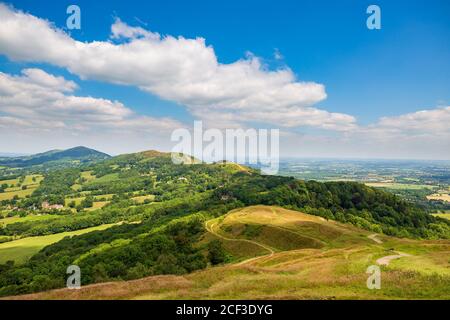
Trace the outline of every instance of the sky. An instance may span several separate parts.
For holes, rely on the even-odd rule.
[[[280,156],[317,157],[432,159],[450,159],[450,1],[417,1],[266,1],[205,1],[6,1],[0,2],[0,152],[29,153],[83,145],[113,154],[151,149],[170,150],[174,143],[170,141],[171,133],[178,128],[192,128],[195,119],[203,121],[205,128],[257,128],[280,129]],[[366,8],[373,3],[381,8],[381,30],[368,30]],[[81,11],[81,29],[67,29],[67,6],[77,4]]]

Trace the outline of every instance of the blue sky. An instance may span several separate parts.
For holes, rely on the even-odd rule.
[[[231,64],[246,57],[246,52],[252,52],[270,71],[288,67],[298,80],[311,82],[325,86],[326,98],[316,100],[313,108],[352,116],[360,127],[377,126],[382,117],[400,117],[424,110],[439,110],[450,105],[450,1],[444,1],[237,1],[233,0],[221,1],[36,1],[8,1],[15,9],[24,11],[33,16],[53,22],[55,27],[66,31],[74,39],[82,42],[109,41],[111,26],[118,18],[131,27],[138,27],[164,35],[181,36],[188,39],[204,38],[207,46],[212,46],[219,64]],[[76,95],[116,100],[141,116],[166,117],[184,123],[191,122],[199,116],[177,99],[171,99],[154,92],[149,92],[136,85],[114,84],[94,76],[83,78],[69,67],[50,61],[18,59],[1,52],[2,44],[0,40],[0,72],[16,76],[25,68],[39,68],[48,73],[77,83]],[[342,152],[337,152],[318,142],[342,134],[328,128],[300,125],[289,126],[288,132],[308,136],[315,146],[304,145],[310,152],[299,152],[298,156],[337,156],[390,157],[390,152],[397,150],[390,140],[378,155],[372,152],[374,142],[358,141],[348,144],[348,134],[344,134]],[[366,26],[366,8],[372,3],[381,6],[382,30],[368,30]],[[82,23],[81,30],[67,30],[65,10],[72,3],[81,7]],[[435,158],[448,158],[448,152],[441,151],[450,144],[442,140],[446,132],[435,133],[432,150],[427,151]],[[420,158],[421,154],[414,150],[419,146],[414,144],[391,157]],[[2,151],[24,152],[28,150],[7,150],[7,145],[0,145]],[[431,134],[422,130],[418,135],[422,138]],[[355,147],[367,143],[360,154]],[[260,123],[259,119],[253,117],[248,123]],[[291,151],[294,139],[285,148]],[[275,51],[282,55],[281,59],[275,59]],[[268,126],[278,126],[275,119]],[[100,139],[95,146],[101,148]],[[41,141],[39,148],[46,149]],[[118,147],[114,152],[122,152]]]

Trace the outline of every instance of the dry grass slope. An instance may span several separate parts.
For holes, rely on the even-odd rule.
[[[224,217],[208,222],[210,231],[202,241],[218,238],[231,253],[243,260],[237,263],[209,268],[183,276],[156,276],[133,281],[98,284],[84,287],[76,291],[64,289],[11,298],[28,299],[413,299],[450,299],[450,241],[423,241],[405,240],[378,235],[379,243],[368,237],[371,233],[349,226],[305,214],[276,207],[255,206],[231,212]],[[411,255],[394,260],[387,266],[382,266],[382,289],[372,291],[366,287],[367,267],[376,263],[377,259],[392,254],[394,249]],[[284,240],[291,241],[298,238],[288,247],[279,243]],[[259,245],[273,248],[274,253],[270,254]]]

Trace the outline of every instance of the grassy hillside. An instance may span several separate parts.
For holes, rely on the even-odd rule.
[[[439,299],[450,299],[450,274],[449,267],[450,241],[424,241],[408,240],[378,235],[375,241],[372,233],[360,229],[321,218],[277,207],[254,206],[232,211],[222,218],[216,218],[206,222],[208,231],[199,242],[218,239],[235,261],[182,276],[155,276],[126,282],[122,281],[87,286],[79,290],[57,290],[19,297],[29,299],[235,299]],[[399,251],[410,255],[390,261],[388,265],[380,265],[382,272],[381,290],[371,290],[366,287],[367,267],[378,263],[384,257]],[[287,241],[292,241],[289,248],[284,247]],[[250,233],[247,226],[252,226]]]
[[[50,235],[24,238],[3,243],[0,243],[0,264],[4,264],[8,261],[15,261],[16,264],[20,264],[26,262],[31,257],[45,247],[53,243],[57,242],[66,237],[70,237],[83,234],[94,231],[103,230],[114,225],[112,224],[102,225],[70,232],[64,232]]]
[[[356,248],[380,257],[401,254],[383,251],[396,246],[385,247],[369,237],[374,233],[413,239],[450,239],[450,221],[436,217],[390,193],[353,182],[328,182],[302,181],[294,178],[262,175],[256,170],[225,162],[208,165],[189,160],[190,164],[173,164],[170,153],[148,152],[128,154],[66,168],[19,171],[13,176],[2,180],[32,181],[31,174],[40,179],[32,193],[23,198],[16,197],[0,201],[0,242],[15,240],[21,246],[6,242],[0,249],[4,264],[0,263],[0,296],[15,295],[64,287],[67,265],[77,263],[83,271],[82,285],[112,281],[129,280],[168,274],[181,275],[197,273],[211,265],[258,263],[260,255],[272,259],[284,253],[302,250],[302,254],[314,254],[318,252],[347,252],[344,257]],[[28,239],[32,242],[43,236],[62,240],[46,243],[25,257],[21,251],[27,251]],[[120,222],[127,223],[91,233],[81,234],[68,238],[60,237],[66,232],[74,232]],[[434,263],[420,263],[435,268]]]

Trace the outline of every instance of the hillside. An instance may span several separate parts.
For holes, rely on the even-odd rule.
[[[208,231],[200,238],[200,243],[218,239],[224,247],[231,260],[225,264],[182,276],[153,276],[138,280],[112,282],[84,287],[80,290],[58,290],[17,297],[21,299],[295,299],[404,299],[430,298],[449,299],[450,275],[447,258],[450,252],[450,241],[430,241],[422,242],[377,235],[376,242],[371,233],[357,228],[295,211],[283,209],[278,207],[255,206],[232,211],[226,215],[206,222]],[[371,290],[366,287],[366,267],[377,264],[382,268],[382,290]],[[389,261],[387,265],[383,265],[383,257],[388,257],[399,251],[409,255]]]
[[[4,158],[0,158],[0,166],[15,167],[26,167],[43,164],[48,162],[64,160],[75,160],[84,161],[106,159],[110,157],[110,156],[104,153],[91,149],[84,147],[80,146],[69,149],[63,150],[53,150],[42,153],[32,155],[28,156],[18,157],[10,158],[12,157]]]
[[[352,182],[334,182],[322,183],[285,177],[261,175],[258,171],[230,163],[201,164],[172,164],[171,154],[150,151],[118,156],[67,168],[18,172],[15,177],[0,181],[4,191],[0,197],[0,253],[0,295],[5,296],[29,293],[65,287],[67,264],[78,264],[83,271],[82,285],[163,275],[208,274],[211,266],[237,264],[241,266],[260,262],[256,257],[261,255],[270,260],[286,252],[302,250],[302,254],[317,253],[325,254],[344,251],[347,258],[357,246],[380,258],[389,245],[398,244],[402,252],[413,253],[415,249],[407,250],[399,244],[414,240],[390,240],[378,251],[376,241],[367,237],[374,233],[406,238],[437,240],[450,238],[450,221],[438,218],[390,193]],[[70,233],[71,237],[61,237],[62,233]],[[442,254],[448,264],[448,253]],[[306,259],[316,259],[314,254]]]

